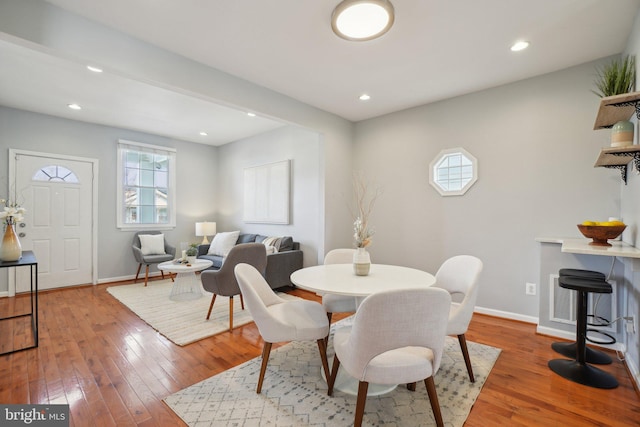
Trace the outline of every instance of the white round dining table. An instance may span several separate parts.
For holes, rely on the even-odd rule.
[[[407,267],[381,264],[372,264],[368,276],[356,276],[352,264],[329,264],[304,268],[296,271],[290,277],[293,284],[301,288],[321,295],[330,294],[353,296],[358,306],[366,296],[382,291],[396,289],[425,288],[435,284],[435,277],[431,274],[420,270]],[[358,381],[342,370],[340,370],[333,388],[352,395],[357,395]],[[369,384],[367,396],[382,395],[395,389],[396,385]],[[321,374],[324,377],[323,370]]]
[[[290,276],[293,284],[303,289],[315,292],[319,294],[332,294],[364,297],[374,293],[386,290],[399,289],[422,288],[432,286],[435,282],[435,277],[431,274],[417,269],[401,266],[381,264],[372,264],[368,276],[357,276],[354,272],[352,264],[329,264],[304,268],[296,271]]]

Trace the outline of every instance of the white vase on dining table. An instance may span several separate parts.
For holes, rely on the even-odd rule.
[[[367,250],[363,247],[358,247],[353,257],[353,266],[355,274],[359,276],[365,276],[369,274],[371,262],[370,259],[370,255]]]

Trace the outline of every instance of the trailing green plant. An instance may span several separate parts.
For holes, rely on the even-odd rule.
[[[592,92],[601,97],[605,97],[623,94],[633,91],[635,83],[636,76],[635,57],[630,55],[623,58],[612,60],[609,64],[597,69],[597,80],[594,82],[597,89]]]

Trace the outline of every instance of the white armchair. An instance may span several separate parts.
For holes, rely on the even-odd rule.
[[[341,365],[353,377],[359,380],[359,384],[354,426],[359,427],[362,423],[369,382],[381,384],[406,384],[411,391],[418,380],[425,382],[437,426],[443,424],[434,381],[434,377],[440,366],[444,346],[451,296],[445,291],[434,287],[422,289],[401,289],[376,293],[364,299],[356,314],[352,328],[342,328],[335,332],[334,340],[335,355],[328,387],[328,393],[331,397],[338,370]]]
[[[349,296],[330,294],[322,296],[322,304],[326,311],[329,322],[331,322],[332,314],[335,313],[352,313],[356,311],[357,307],[356,297]],[[324,264],[353,264],[353,257],[356,249],[343,248],[341,249],[333,249],[327,253],[324,260]]]
[[[465,334],[467,330],[474,311],[478,289],[478,279],[483,267],[482,261],[474,256],[466,255],[461,255],[450,258],[443,263],[436,274],[436,282],[435,286],[444,289],[450,293],[453,301],[451,305],[447,330],[447,335],[457,335],[471,382],[475,382],[473,371],[467,347]]]
[[[271,288],[259,271],[249,264],[242,263],[235,266],[235,275],[246,304],[253,318],[264,341],[262,356],[262,363],[257,388],[257,393],[261,393],[262,386],[271,349],[273,343],[288,341],[297,341],[316,340],[319,350],[325,375],[329,377],[325,338],[329,332],[329,323],[322,305],[314,301],[300,300],[285,300],[279,297]]]

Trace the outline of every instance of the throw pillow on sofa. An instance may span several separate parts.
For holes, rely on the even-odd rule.
[[[256,235],[255,242],[273,246],[275,247],[275,252],[281,252],[293,250],[293,240],[292,236],[286,236],[278,237],[272,236]]]
[[[240,232],[238,231],[234,231],[230,232],[220,232],[215,235],[211,244],[208,251],[208,255],[227,256],[231,249],[235,246],[239,236]]]
[[[267,237],[267,238],[262,241],[262,242],[267,248],[272,247],[273,247],[275,252],[278,252],[280,247],[281,242],[281,238],[277,237]]]

